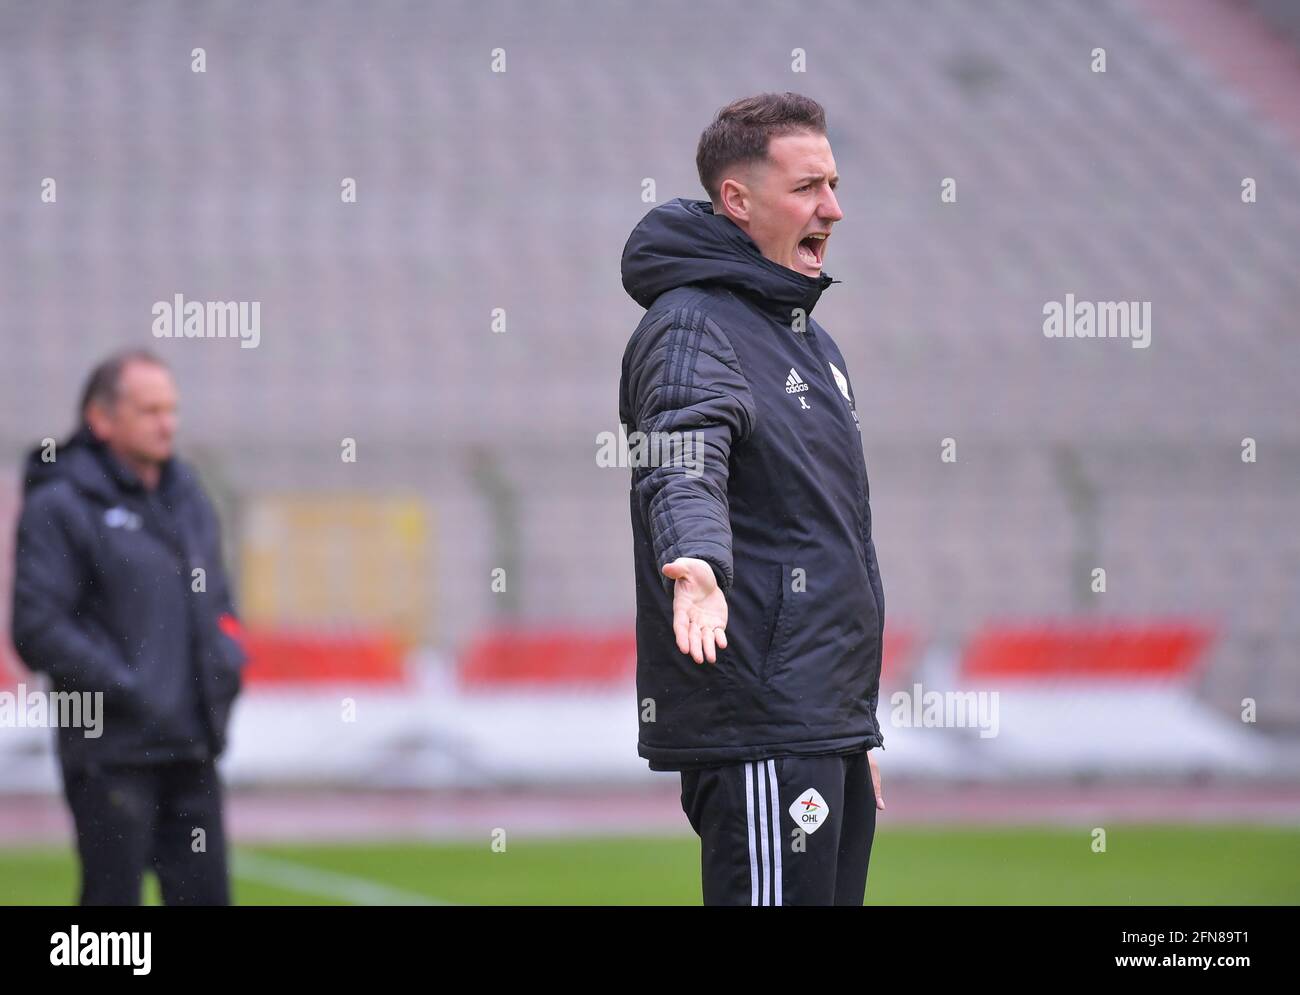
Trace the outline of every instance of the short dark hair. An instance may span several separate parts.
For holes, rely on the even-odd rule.
[[[99,363],[90,373],[83,389],[77,416],[78,423],[84,422],[86,411],[93,402],[110,408],[118,400],[122,374],[128,363],[142,362],[168,369],[167,364],[153,352],[142,348],[127,348],[111,354]]]
[[[791,92],[780,93],[765,93],[737,100],[722,108],[700,137],[696,158],[700,181],[713,202],[717,205],[724,171],[738,164],[767,160],[770,140],[774,137],[803,132],[826,135],[825,109],[816,100]]]

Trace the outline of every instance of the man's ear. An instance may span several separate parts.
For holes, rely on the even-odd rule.
[[[98,403],[93,402],[87,406],[85,413],[85,419],[95,437],[101,441],[108,441],[112,432],[112,424],[110,414]]]
[[[751,207],[751,195],[748,187],[742,182],[733,178],[727,178],[722,181],[719,191],[719,197],[721,212],[737,223],[748,223]]]

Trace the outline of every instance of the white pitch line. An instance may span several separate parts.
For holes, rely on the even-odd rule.
[[[453,904],[430,897],[376,883],[367,879],[244,851],[238,851],[233,854],[233,872],[238,877],[307,894],[311,894],[340,900],[359,905],[444,905]]]

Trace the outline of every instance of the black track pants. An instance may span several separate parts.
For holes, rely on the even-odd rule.
[[[64,773],[64,789],[75,823],[82,876],[80,905],[138,905],[141,900],[141,880],[146,868],[156,871],[165,905],[228,905],[230,901],[222,807],[222,787],[213,761],[131,766],[113,766]]]
[[[865,750],[845,756],[785,757],[682,772],[682,806],[701,841],[703,899],[705,905],[862,905],[876,820],[875,794]]]

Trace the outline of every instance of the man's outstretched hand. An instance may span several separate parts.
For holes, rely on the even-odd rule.
[[[727,647],[725,629],[728,617],[728,610],[724,594],[718,586],[711,566],[707,561],[689,557],[680,557],[662,567],[663,574],[674,579],[673,626],[678,649],[684,654],[689,653],[697,664],[705,662],[716,663],[715,645],[719,650]]]

